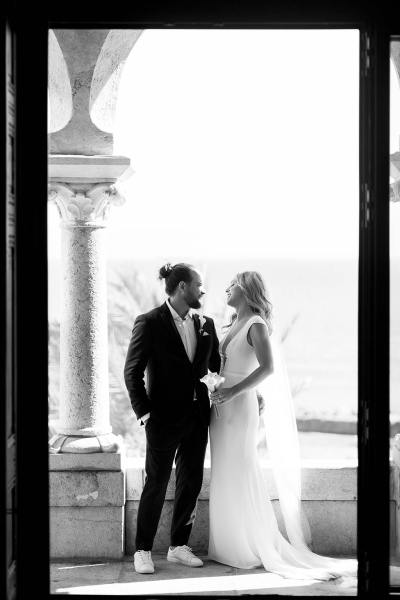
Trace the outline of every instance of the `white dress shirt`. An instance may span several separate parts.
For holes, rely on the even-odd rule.
[[[188,357],[191,363],[193,361],[197,345],[197,340],[194,322],[193,319],[193,312],[190,308],[185,318],[183,320],[171,305],[169,299],[167,299],[166,303],[170,311],[179,334],[181,338]],[[141,424],[144,424],[150,416],[150,412],[140,418]],[[193,400],[196,400],[195,395]]]
[[[180,316],[175,310],[170,303],[169,298],[166,303],[171,313],[178,331],[180,335],[190,362],[193,362],[197,344],[197,340],[193,318],[193,312],[190,308],[185,318],[183,320]]]

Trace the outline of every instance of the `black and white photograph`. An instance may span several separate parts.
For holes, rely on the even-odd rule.
[[[19,507],[26,501],[27,446],[17,450],[28,422],[21,417],[26,403],[39,402],[32,375],[36,358],[47,353],[47,410],[47,513],[48,551],[39,558],[47,564],[49,595],[136,596],[301,596],[372,597],[385,578],[392,591],[400,586],[400,37],[353,23],[266,26],[146,23],[130,23],[49,23],[46,27],[47,61],[47,199],[40,246],[45,252],[46,269],[29,288],[25,274],[34,263],[21,239],[35,225],[22,218],[17,199],[27,185],[23,180],[22,142],[18,142],[18,78],[15,33],[6,25],[6,301],[5,370],[7,600],[17,599],[23,552]],[[47,281],[42,309],[48,326],[40,339],[30,337],[36,320],[24,289],[38,306]],[[387,513],[381,519],[375,497],[377,481],[385,485]],[[387,110],[376,91],[384,82]],[[39,202],[36,190],[28,201]]]

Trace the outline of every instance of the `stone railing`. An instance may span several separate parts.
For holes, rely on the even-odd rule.
[[[302,473],[302,503],[311,528],[314,551],[325,554],[356,555],[357,509],[357,469],[354,461],[310,461],[304,461]],[[126,554],[134,553],[134,543],[136,524],[137,508],[144,480],[144,473],[139,461],[130,460],[127,464],[126,515]],[[210,478],[210,467],[206,463],[202,488],[199,498],[196,518],[190,540],[190,544],[197,552],[206,552],[208,543],[208,505]],[[166,498],[154,546],[155,551],[166,551],[170,542],[169,536],[173,505],[175,482],[174,470],[168,486]],[[267,462],[263,462],[263,471],[278,520],[281,524],[281,518],[276,488],[271,470]]]
[[[143,459],[124,459],[116,454],[103,456],[103,464],[99,465],[97,460],[91,467],[89,454],[84,472],[81,466],[74,467],[75,456],[71,455],[67,470],[57,470],[57,455],[50,457],[50,554],[52,558],[75,558],[84,557],[117,559],[126,554],[133,554],[138,504],[145,477]],[[330,555],[357,555],[357,467],[355,461],[348,460],[334,461],[305,460],[303,464],[302,477],[302,490],[303,506],[310,524],[314,552]],[[190,541],[193,550],[203,553],[207,552],[208,536],[208,504],[210,477],[210,467],[206,463],[202,488],[199,498],[197,513]],[[390,483],[391,553],[400,557],[400,469],[393,461],[391,465]],[[175,473],[173,469],[154,546],[155,552],[165,552],[170,541],[169,534],[174,495]],[[270,466],[266,461],[263,465],[263,471],[278,520],[282,524],[277,494]]]
[[[82,455],[78,458],[71,454],[66,465],[67,454],[62,459],[57,455],[50,456],[50,553],[52,558],[91,557],[121,558],[124,553],[133,554],[137,511],[145,476],[143,459],[123,459],[122,455],[102,455],[102,462],[92,460],[87,454],[82,468]],[[303,461],[302,482],[303,506],[311,527],[313,548],[317,552],[336,555],[356,554],[357,508],[357,468],[354,461],[309,461]],[[208,540],[208,506],[210,475],[210,467],[206,462],[202,489],[199,498],[197,514],[190,541],[193,548],[199,552],[206,552]],[[173,469],[154,547],[155,551],[165,552],[168,546],[175,485],[175,473]],[[263,471],[279,523],[281,519],[276,489],[269,463],[263,463]],[[396,500],[394,496],[396,487],[392,484],[392,511],[395,515]]]
[[[49,471],[50,543],[50,558],[58,558],[102,557],[110,559],[121,559],[125,551],[125,505],[126,473],[123,454],[120,450],[114,453],[82,453],[49,454]]]

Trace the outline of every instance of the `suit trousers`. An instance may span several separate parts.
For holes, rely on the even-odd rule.
[[[175,459],[176,486],[171,529],[171,545],[175,546],[187,544],[195,517],[198,497],[202,486],[205,454],[208,441],[208,427],[198,409],[196,401],[190,412],[180,423],[172,424],[158,420],[156,416],[151,416],[145,426],[146,437],[145,482],[138,507],[136,538],[136,550],[151,550],[153,545],[173,465]]]

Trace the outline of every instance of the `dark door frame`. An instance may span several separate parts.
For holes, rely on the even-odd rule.
[[[18,598],[31,598],[32,588],[41,596],[48,593],[48,494],[47,411],[48,378],[47,367],[47,79],[47,28],[223,28],[352,28],[360,30],[360,179],[359,338],[358,373],[359,396],[358,543],[359,573],[359,597],[380,597],[388,589],[389,539],[389,162],[389,36],[396,34],[391,16],[382,2],[371,12],[347,2],[337,2],[330,6],[305,2],[296,8],[288,1],[262,7],[247,3],[235,8],[201,5],[186,8],[168,5],[155,9],[148,3],[133,3],[129,11],[114,7],[107,13],[70,4],[43,16],[34,6],[22,19],[14,10],[9,18],[17,39],[17,131],[16,164],[17,173],[16,266],[17,422],[17,558]],[[41,552],[36,551],[40,540]]]

